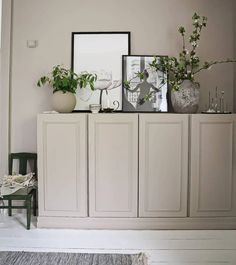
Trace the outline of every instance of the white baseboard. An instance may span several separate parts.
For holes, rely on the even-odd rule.
[[[39,216],[37,220],[37,228],[65,228],[88,229],[113,229],[118,230],[122,229],[131,230],[183,230],[196,230],[194,229],[207,230],[236,229],[236,217],[228,217],[206,218],[205,217],[199,218],[89,218],[67,217],[55,217]]]

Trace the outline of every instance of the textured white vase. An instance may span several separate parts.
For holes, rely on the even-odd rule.
[[[198,83],[193,82],[189,80],[184,80],[181,85],[178,91],[172,90],[171,93],[171,100],[174,111],[174,112],[179,113],[195,113],[198,111],[200,98],[200,87]]]
[[[69,113],[73,111],[75,107],[76,103],[76,99],[75,94],[71,93],[72,92],[67,92],[63,93],[62,91],[58,91],[54,93],[53,92],[52,101],[53,110],[54,110],[61,113]]]

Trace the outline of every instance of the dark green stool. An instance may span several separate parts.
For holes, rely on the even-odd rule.
[[[32,201],[33,199],[33,213],[35,217],[36,215],[36,208],[37,204],[36,199],[37,201],[36,194],[36,189],[34,188],[25,188],[27,189],[20,190],[10,195],[6,195],[2,196],[2,199],[8,201],[8,205],[7,206],[3,205],[0,205],[0,209],[8,209],[8,215],[12,217],[12,209],[26,209],[27,211],[27,229],[30,229],[31,217]],[[13,160],[19,160],[19,174],[26,175],[27,173],[27,162],[33,162],[33,167],[31,170],[37,177],[37,154],[33,153],[11,153],[9,156],[9,175],[12,175],[13,165]],[[12,201],[14,201],[15,200],[19,200],[24,201],[24,205],[22,206],[16,206],[12,205]]]

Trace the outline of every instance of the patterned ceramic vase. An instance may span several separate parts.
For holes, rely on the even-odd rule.
[[[174,112],[179,113],[195,113],[197,112],[199,107],[200,93],[200,87],[198,83],[193,82],[189,80],[184,80],[181,85],[179,90],[178,91],[172,90],[171,93],[171,100]]]

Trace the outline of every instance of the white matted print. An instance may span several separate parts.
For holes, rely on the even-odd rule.
[[[128,55],[130,51],[130,32],[87,32],[89,33],[81,32],[76,33],[72,32],[72,68],[75,73],[79,74],[86,71],[90,73],[95,73],[97,76],[97,80],[95,84],[95,89],[93,92],[90,88],[78,89],[76,94],[77,102],[75,110],[89,110],[89,105],[102,103],[104,97],[108,94],[111,104],[117,100],[119,103],[119,111],[122,107],[122,55]]]

